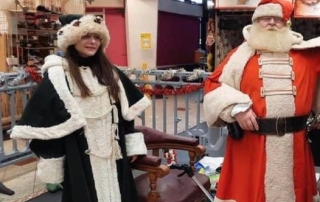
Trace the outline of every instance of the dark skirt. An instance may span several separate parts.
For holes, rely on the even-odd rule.
[[[62,202],[98,202],[92,170],[89,155],[85,154],[85,150],[88,148],[86,139],[84,135],[79,135],[79,132],[74,133],[74,134],[64,137],[65,141],[65,151],[66,155],[65,168],[65,174],[64,178],[63,187]],[[123,158],[117,161],[117,167],[119,186],[120,186],[121,200],[123,202],[139,202],[137,195],[134,181],[132,171],[131,171],[129,159],[126,155],[125,142],[124,138],[120,138],[119,143],[122,150]]]

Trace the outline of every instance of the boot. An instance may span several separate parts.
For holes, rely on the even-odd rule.
[[[0,183],[0,193],[7,195],[14,195],[15,192],[12,190],[8,188],[1,182]]]

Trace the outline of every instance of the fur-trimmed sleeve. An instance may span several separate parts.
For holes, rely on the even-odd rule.
[[[124,73],[118,69],[117,70],[118,74],[120,79],[119,78],[118,84],[120,88],[120,96],[119,96],[121,107],[121,113],[124,119],[128,121],[134,120],[134,118],[135,118],[139,115],[147,108],[151,105],[151,103],[150,99],[141,92]]]
[[[124,130],[125,138],[125,144],[127,156],[142,155],[146,155],[147,153],[147,148],[145,142],[143,133],[139,131],[134,128],[134,120],[130,121],[122,120]]]
[[[65,136],[81,128],[86,125],[86,121],[76,102],[70,92],[66,81],[64,71],[62,67],[58,67],[56,68],[50,68],[36,89],[25,108],[21,118],[16,126],[14,126],[10,136],[14,139],[40,139],[44,140],[57,139]]]
[[[237,50],[235,49],[229,53],[229,54],[216,69],[210,76],[206,79],[204,89],[205,94],[203,103],[204,113],[205,118],[208,126],[211,127],[211,126],[216,127],[224,126],[226,122],[233,122],[236,120],[230,115],[235,105],[240,104],[247,104],[250,106],[252,102],[249,96],[236,89],[225,83],[220,82],[220,78],[224,70],[225,65],[227,64],[232,54]],[[229,80],[233,80],[231,74]],[[232,81],[227,83],[233,83]]]
[[[59,139],[45,140],[39,140],[35,139],[30,141],[30,148],[36,155],[39,159],[37,166],[37,173],[36,171],[37,176],[42,182],[47,183],[51,183],[53,184],[62,182],[64,178],[64,163],[65,159],[64,142],[64,138]]]

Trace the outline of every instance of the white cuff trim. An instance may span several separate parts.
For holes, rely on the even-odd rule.
[[[144,135],[140,132],[135,132],[137,133],[128,134],[125,136],[125,140],[126,144],[127,154],[128,156],[139,155],[143,155],[147,154],[147,148],[144,141]]]
[[[57,184],[63,182],[64,176],[64,161],[65,157],[55,158],[45,159],[41,157],[40,157],[39,161],[37,165],[37,175],[42,182],[47,183]]]
[[[245,103],[243,104],[239,104],[235,105],[233,109],[232,108],[231,116],[233,117],[237,114],[241,112],[244,112],[250,108],[251,104]]]

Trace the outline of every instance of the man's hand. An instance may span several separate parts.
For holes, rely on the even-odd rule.
[[[136,162],[136,160],[138,157],[138,155],[133,155],[135,156],[131,156],[131,160],[130,163],[133,163],[135,160]]]
[[[247,130],[259,130],[259,128],[258,124],[256,120],[256,115],[250,107],[249,109],[244,112],[240,112],[238,113],[234,116],[237,121],[242,129]]]

